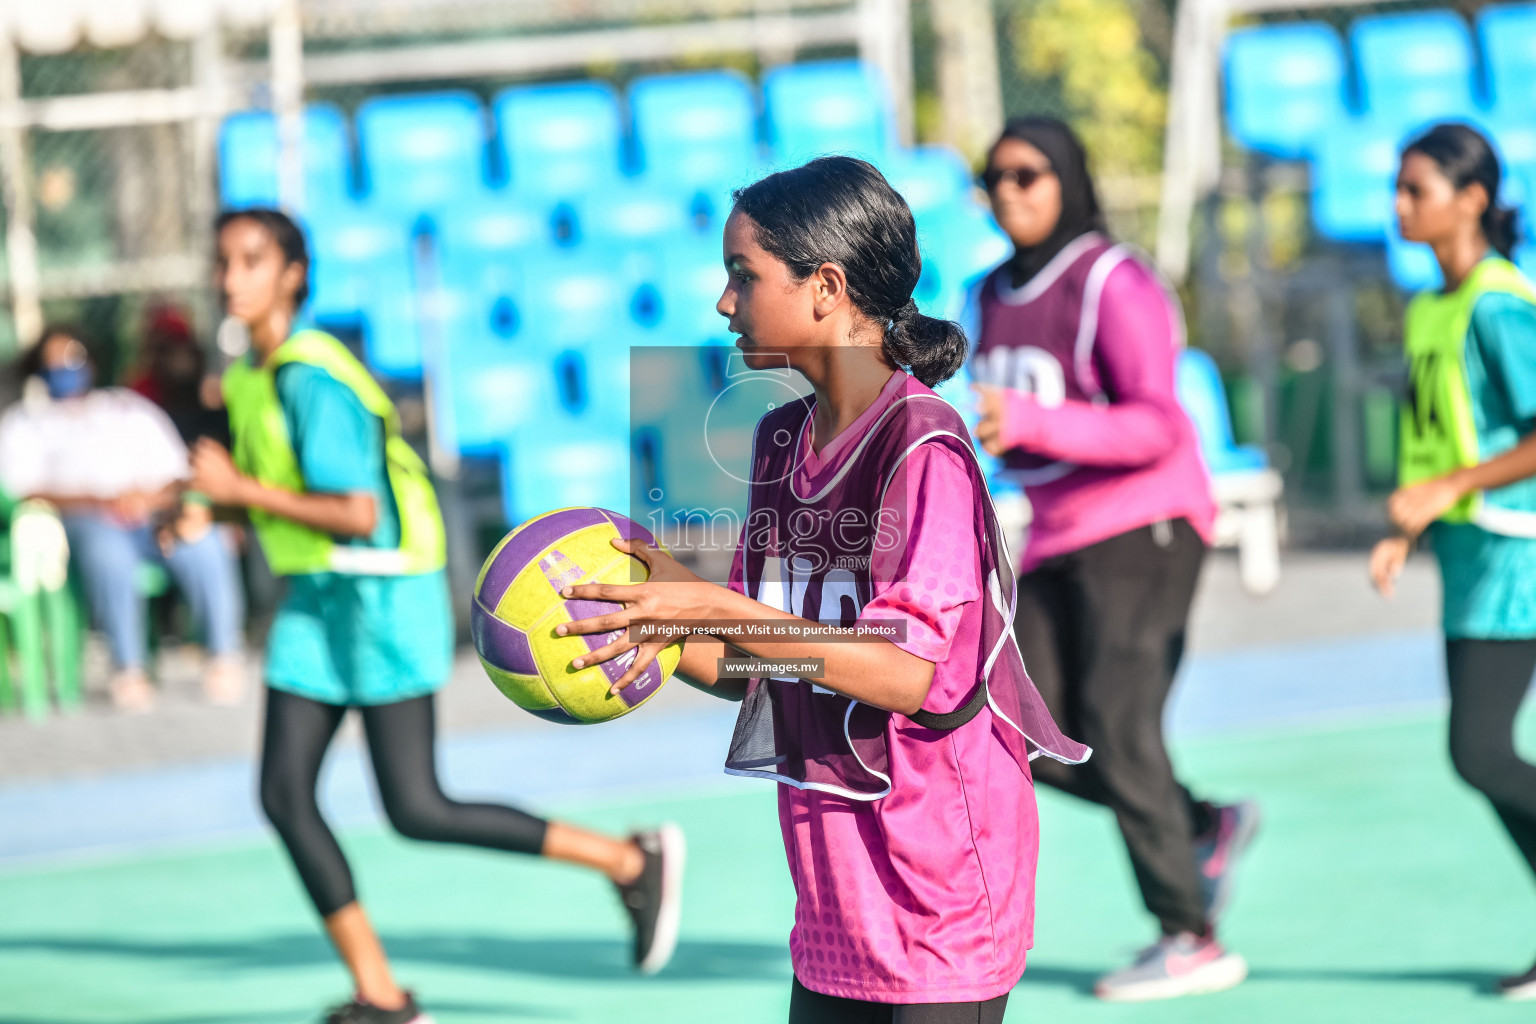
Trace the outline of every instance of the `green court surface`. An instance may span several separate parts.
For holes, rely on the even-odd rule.
[[[1252,963],[1251,981],[1233,992],[1158,1004],[1113,1007],[1092,1000],[1091,982],[1151,937],[1110,818],[1045,792],[1035,951],[1009,1006],[1008,1021],[1488,1022],[1530,1019],[1534,1010],[1486,994],[1495,975],[1528,966],[1536,950],[1536,891],[1488,808],[1453,776],[1445,757],[1442,720],[1416,720],[1184,742],[1177,757],[1187,780],[1218,798],[1251,795],[1262,801],[1267,821],[1244,867],[1224,937]],[[622,914],[606,886],[576,870],[480,851],[414,845],[373,829],[347,835],[361,890],[406,980],[442,1024],[520,1020],[598,1022],[783,1021],[790,975],[786,946],[792,903],[769,785],[728,780],[705,791],[641,804],[564,808],[574,819],[611,830],[671,817],[687,829],[691,846],[682,942],[671,968],[652,980],[628,973]],[[7,1024],[302,1024],[347,986],[275,844],[259,842],[0,874],[0,1022]]]

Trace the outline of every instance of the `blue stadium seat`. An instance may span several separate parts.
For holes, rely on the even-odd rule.
[[[628,253],[598,249],[550,252],[546,257],[529,261],[524,276],[526,291],[526,329],[538,337],[540,344],[561,348],[609,341],[621,351],[632,329],[653,324],[658,317],[636,308],[648,300],[659,301],[653,274],[660,272],[649,261],[637,261]]]
[[[1387,264],[1393,280],[1406,291],[1415,292],[1431,288],[1439,288],[1443,282],[1443,276],[1431,249],[1427,245],[1407,242],[1401,238],[1393,224],[1386,237]]]
[[[565,198],[584,195],[613,183],[621,174],[622,130],[617,98],[611,86],[597,81],[581,81],[560,84],[514,87],[499,94],[494,103],[499,142],[514,194],[524,198]]]
[[[1393,204],[1402,134],[1396,127],[1366,120],[1357,120],[1338,125],[1321,137],[1312,169],[1312,211],[1314,223],[1323,236],[1334,240],[1381,242],[1394,215]]]
[[[428,210],[486,190],[486,123],[483,109],[475,95],[465,92],[444,92],[388,96],[367,100],[357,113],[360,150],[366,182],[365,195],[371,204],[413,211]]]
[[[947,205],[968,198],[974,180],[965,161],[957,152],[946,146],[923,146],[895,153],[882,163],[881,168],[891,185],[902,195],[917,217]]]
[[[1449,10],[1436,10],[1362,17],[1351,25],[1350,38],[1358,68],[1363,109],[1372,119],[1409,128],[1438,119],[1472,115],[1476,109],[1473,98],[1475,67],[1471,35],[1465,20]]]
[[[1228,37],[1224,54],[1226,114],[1231,135],[1246,147],[1284,159],[1307,158],[1321,133],[1346,116],[1346,63],[1342,41],[1331,27],[1313,21],[1235,29]]]
[[[549,257],[552,250],[545,213],[507,202],[467,204],[445,210],[436,220],[435,249],[437,278],[441,286],[440,316],[446,351],[438,370],[450,397],[437,408],[439,438],[454,451],[491,452],[538,413],[534,381],[541,378],[553,349],[527,330],[525,268],[529,263]]]
[[[751,85],[744,77],[728,69],[646,77],[635,80],[628,92],[642,173],[655,180],[687,188],[713,188],[745,184],[754,174],[760,159],[756,134],[756,108]]]
[[[279,205],[277,122],[270,112],[244,111],[230,115],[222,124],[219,143],[219,171],[221,202],[225,208]],[[321,205],[346,201],[351,187],[346,124],[340,111],[329,105],[316,104],[305,108],[303,146],[305,206],[309,210]]]
[[[1491,108],[1506,111],[1512,118],[1524,114],[1527,118],[1536,105],[1536,4],[1493,4],[1482,9],[1477,18],[1478,33],[1486,66],[1488,92]]]
[[[719,237],[688,235],[672,238],[661,251],[664,270],[660,283],[662,318],[657,330],[659,343],[676,346],[717,345],[733,345],[734,336],[728,331],[726,318],[720,315],[715,308],[724,290],[727,279]]]
[[[913,297],[924,314],[958,320],[963,312],[968,291],[973,284],[1013,253],[1013,243],[998,226],[989,211],[967,198],[917,218],[918,240],[923,262],[922,273]]]
[[[1195,427],[1208,468],[1213,475],[1237,471],[1259,470],[1268,467],[1268,457],[1258,447],[1237,445],[1233,437],[1229,410],[1223,383],[1218,368],[1210,356],[1202,350],[1186,348],[1180,354],[1176,372],[1176,388],[1181,404]]]
[[[310,315],[323,324],[356,325],[362,327],[365,357],[373,370],[384,377],[416,380],[422,371],[418,308],[414,277],[412,228],[409,221],[363,207],[338,205],[317,209],[307,220],[312,258]]]
[[[594,192],[573,201],[571,205],[575,213],[576,241],[578,245],[631,247],[657,244],[660,240],[694,230],[694,221],[689,212],[693,197],[685,191],[641,184],[623,183]]]
[[[879,163],[891,147],[896,136],[891,103],[887,88],[873,68],[852,59],[787,65],[770,71],[763,79],[768,139],[776,166],[795,166],[816,156],[834,153],[860,156]]]
[[[510,522],[517,522],[560,506],[591,505],[626,512],[631,504],[627,358],[597,346],[576,346],[559,352],[547,365],[548,386],[542,390],[538,419],[516,434],[504,450],[502,470],[504,508]]]

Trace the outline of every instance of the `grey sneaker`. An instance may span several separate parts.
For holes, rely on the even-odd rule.
[[[634,964],[643,974],[652,974],[662,969],[670,959],[676,947],[680,921],[681,893],[686,850],[684,834],[676,824],[666,824],[655,830],[638,833],[633,837],[645,857],[640,875],[632,882],[617,886],[621,900],[630,916],[635,929]]]
[[[1227,951],[1213,938],[1203,938],[1187,932],[1163,937],[1140,953],[1131,965],[1103,976],[1095,985],[1095,995],[1102,1000],[1118,1002],[1137,1002],[1216,992],[1235,987],[1247,976],[1247,964],[1241,956]]]
[[[1230,900],[1235,865],[1237,860],[1251,842],[1259,827],[1261,817],[1258,805],[1250,800],[1230,805],[1210,807],[1215,825],[1195,842],[1195,848],[1207,921],[1214,923],[1221,916]]]

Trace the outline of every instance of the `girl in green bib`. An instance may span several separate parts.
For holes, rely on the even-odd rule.
[[[246,507],[269,565],[288,587],[270,632],[265,667],[267,690],[260,782],[261,802],[355,984],[355,997],[327,1013],[326,1024],[421,1024],[430,1020],[394,981],[381,943],[357,899],[350,869],[316,802],[316,785],[325,753],[349,707],[360,711],[383,808],[397,831],[413,839],[458,843],[554,858],[596,869],[613,881],[635,927],[634,961],[642,971],[656,971],[670,958],[677,936],[683,845],[675,825],[620,840],[533,816],[511,807],[453,802],[439,788],[434,758],[434,695],[450,674],[453,632],[444,567],[444,531],[434,492],[421,460],[402,437],[395,407],[359,361],[330,334],[293,328],[308,291],[309,258],[302,233],[287,215],[255,208],[226,214],[218,222],[217,280],[229,313],[248,327],[251,351],[230,367],[223,382],[233,438],[233,454],[209,438],[193,454],[194,487],[220,505]]]
[[[1536,873],[1536,767],[1518,756],[1513,741],[1513,723],[1536,671],[1536,291],[1509,259],[1515,239],[1515,214],[1498,204],[1501,168],[1488,140],[1466,125],[1442,123],[1406,146],[1397,183],[1396,208],[1403,239],[1430,245],[1443,272],[1444,288],[1415,296],[1406,312],[1405,347],[1410,369],[1408,399],[1401,414],[1400,487],[1389,499],[1388,512],[1396,533],[1376,546],[1369,565],[1375,586],[1387,596],[1413,545],[1426,532],[1440,564],[1443,584],[1443,619],[1450,698],[1450,753],[1458,774],[1487,797],[1519,850]],[[1511,998],[1536,998],[1536,967],[1498,982],[1499,992]]]

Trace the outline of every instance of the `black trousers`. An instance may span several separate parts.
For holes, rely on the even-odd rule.
[[[394,829],[412,839],[472,845],[537,855],[543,847],[546,822],[518,810],[500,805],[458,803],[447,798],[439,786],[435,764],[435,709],[431,695],[391,704],[360,708],[381,802]],[[321,816],[315,791],[324,754],[348,709],[268,688],[260,780],[260,804],[288,851],[303,884],[321,917],[328,916],[356,899],[351,872],[336,839]]]
[[[1043,757],[1031,762],[1036,780],[1114,811],[1145,905],[1157,917],[1164,932],[1208,933],[1193,839],[1208,827],[1208,813],[1176,779],[1162,736],[1163,711],[1184,648],[1187,620],[1205,551],[1204,542],[1185,519],[1137,529],[1046,562],[1020,579],[1016,635],[1029,674],[1064,732],[1094,748],[1086,765],[1067,766]]]
[[[987,1001],[955,1003],[887,1004],[822,995],[806,988],[795,978],[792,983],[789,1024],[1002,1024],[1008,997],[1006,993]]]
[[[1522,759],[1515,750],[1513,731],[1515,717],[1530,688],[1536,669],[1536,639],[1510,640],[1447,639],[1446,656],[1451,702],[1449,724],[1450,754],[1457,773],[1489,800],[1522,855],[1536,873],[1536,766]]]

